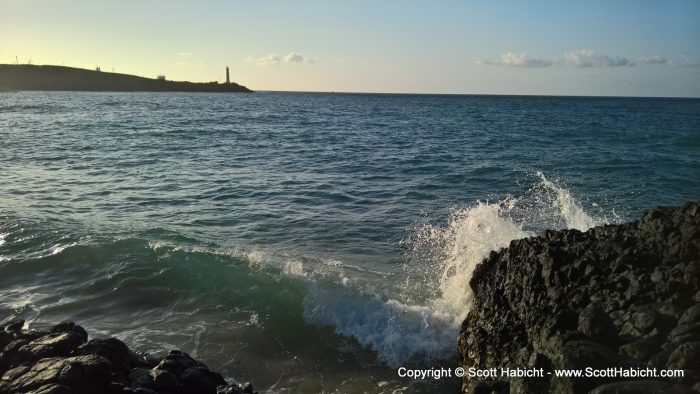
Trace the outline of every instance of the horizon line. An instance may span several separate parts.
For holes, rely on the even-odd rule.
[[[625,95],[589,95],[567,94],[551,94],[529,93],[462,93],[440,92],[401,92],[359,91],[343,91],[325,90],[321,91],[313,90],[282,90],[266,89],[262,90],[250,89],[257,93],[304,93],[327,94],[358,94],[381,95],[432,95],[455,96],[505,96],[528,97],[549,97],[572,98],[617,98],[664,99],[700,99],[700,96],[647,96]],[[0,63],[0,66],[35,66],[37,67],[46,66],[72,68],[89,71],[97,71],[94,69],[54,64],[7,63]],[[136,74],[130,74],[108,70],[104,71],[99,70],[102,72],[132,76],[151,79],[156,79]],[[171,82],[191,82],[189,81],[179,81],[171,80]]]

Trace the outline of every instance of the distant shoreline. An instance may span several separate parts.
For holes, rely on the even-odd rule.
[[[163,79],[155,79],[126,74],[61,66],[45,65],[24,65],[0,64],[0,92],[5,91],[95,91],[128,92],[142,91],[147,92],[184,92],[253,93],[247,87],[234,83],[220,83],[216,82],[202,83],[183,81],[170,81]]]

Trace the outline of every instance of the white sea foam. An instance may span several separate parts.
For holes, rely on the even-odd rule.
[[[545,198],[539,195],[526,195],[518,199],[510,197],[496,203],[478,202],[470,207],[453,209],[446,222],[418,226],[407,243],[411,251],[401,300],[367,294],[347,285],[337,289],[328,288],[311,281],[309,293],[304,302],[304,316],[307,322],[334,326],[337,333],[353,337],[362,345],[373,349],[391,368],[413,362],[428,364],[432,361],[453,357],[454,343],[461,324],[468,312],[472,301],[472,294],[469,282],[476,267],[490,252],[507,246],[512,240],[531,236],[544,228],[533,228],[531,219],[541,217],[535,222],[547,225],[560,222],[566,227],[584,230],[601,223],[586,213],[578,200],[565,188],[547,179],[543,174],[538,172],[539,184],[530,193],[553,193],[555,198]]]
[[[556,206],[559,210],[561,216],[564,220],[567,228],[578,229],[576,230],[584,231],[601,223],[586,213],[578,200],[575,199],[568,190],[548,180],[543,173],[538,171],[536,175],[540,180],[542,186],[555,194],[555,202]]]

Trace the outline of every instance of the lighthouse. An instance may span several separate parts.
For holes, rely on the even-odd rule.
[[[226,84],[230,84],[229,68],[227,65],[226,70]]]

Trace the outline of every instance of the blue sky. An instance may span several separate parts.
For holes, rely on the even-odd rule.
[[[13,63],[58,64],[151,76],[165,74],[171,80],[224,81],[224,66],[231,66],[233,80],[256,90],[527,94],[669,96],[700,96],[700,1],[394,1],[210,1],[205,3],[190,1],[0,1],[0,63]]]

